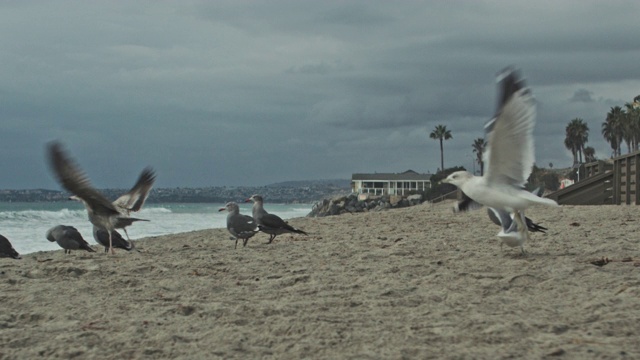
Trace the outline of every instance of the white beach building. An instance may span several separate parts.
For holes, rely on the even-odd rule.
[[[412,192],[419,191],[423,191],[431,188],[431,183],[430,179],[433,174],[420,174],[412,170],[408,170],[402,173],[371,173],[373,174],[358,173],[352,174],[351,186],[353,193],[379,195],[408,195]]]

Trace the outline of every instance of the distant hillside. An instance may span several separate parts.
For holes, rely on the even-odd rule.
[[[261,194],[268,202],[277,203],[312,203],[324,199],[348,194],[351,190],[349,180],[314,180],[312,181],[289,181],[258,187],[230,187],[174,188],[155,188],[151,190],[147,201],[151,203],[224,203],[228,201],[242,201],[254,194]],[[34,202],[67,201],[69,193],[55,190],[31,189],[33,190],[0,190],[0,202]],[[102,189],[101,192],[109,199],[115,199],[120,195],[124,193],[129,189]]]

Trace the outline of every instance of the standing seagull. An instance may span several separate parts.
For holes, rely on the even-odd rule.
[[[535,204],[558,206],[554,200],[539,197],[525,190],[524,186],[531,171],[535,160],[533,136],[536,115],[535,100],[518,72],[509,67],[498,76],[500,96],[496,116],[485,125],[485,134],[488,144],[485,153],[486,173],[482,176],[476,176],[466,171],[458,171],[450,174],[443,182],[458,186],[475,204],[469,204],[471,209],[483,205],[510,213],[514,213],[514,221],[523,240],[519,247],[524,255],[523,243],[528,238],[528,234],[524,212],[529,207]]]
[[[263,206],[263,199],[261,195],[253,195],[245,202],[254,201],[252,212],[253,218],[260,227],[260,230],[270,235],[270,238],[268,244],[272,243],[276,236],[285,233],[295,233],[307,235],[307,233],[299,229],[293,227],[276,215],[267,213]]]
[[[243,239],[243,246],[247,246],[248,239],[255,235],[260,230],[252,217],[247,215],[243,215],[239,213],[239,206],[234,202],[228,202],[224,207],[219,209],[219,211],[228,211],[227,220],[227,229],[235,238],[235,248],[237,248],[238,239]]]
[[[128,251],[134,250],[138,251],[140,250],[135,249],[133,242],[125,240],[115,229],[111,233],[112,244],[113,248],[119,248]],[[94,225],[93,228],[93,236],[95,241],[99,244],[105,247],[105,252],[109,252],[109,231],[99,228]]]
[[[86,175],[67,154],[60,143],[54,141],[47,145],[48,155],[50,166],[56,177],[58,182],[67,190],[75,195],[83,201],[86,207],[89,220],[93,225],[106,230],[109,232],[109,249],[112,254],[114,253],[112,243],[112,231],[131,225],[134,221],[141,221],[142,219],[131,218],[123,214],[105,197],[92,186],[89,179]]]
[[[146,200],[155,180],[155,172],[150,168],[145,168],[140,175],[137,181],[129,191],[118,198],[112,203],[116,209],[123,215],[127,217],[129,216],[131,212],[136,212],[140,210]],[[88,204],[76,195],[70,197],[70,199],[82,202],[88,210]],[[126,227],[122,227],[128,240],[130,241]]]
[[[0,236],[0,257],[7,257],[17,259],[21,259],[21,258],[17,251],[13,248],[11,244],[7,238],[1,235]]]
[[[511,247],[521,246],[521,250],[525,240],[522,232],[518,231],[517,225],[514,220],[514,214],[510,214],[505,211],[492,208],[488,208],[487,211],[490,219],[497,225],[501,226],[501,230],[497,236],[502,240],[501,245],[505,244]],[[525,216],[525,221],[529,232],[539,232],[546,233],[547,228],[535,223],[529,218]]]
[[[81,249],[90,252],[95,252],[84,239],[78,230],[72,226],[58,225],[48,230],[45,237],[51,242],[55,242],[64,249],[65,254],[71,254],[71,250],[76,250]]]

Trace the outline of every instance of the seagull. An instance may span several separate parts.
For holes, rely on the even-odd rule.
[[[487,211],[489,217],[496,225],[501,226],[501,230],[497,236],[502,240],[501,245],[505,244],[511,247],[522,246],[525,240],[522,233],[518,232],[517,225],[513,220],[514,215],[502,210],[489,207]],[[473,202],[466,194],[462,193],[462,200],[457,203],[454,207],[454,212],[461,212],[476,209],[474,208],[480,204]],[[547,228],[535,223],[529,218],[525,216],[525,222],[529,231],[546,233]],[[531,192],[538,196],[542,195],[541,189],[538,188]]]
[[[263,199],[261,195],[254,195],[245,201],[246,202],[254,201],[252,212],[253,218],[260,227],[261,231],[270,235],[270,238],[267,244],[272,243],[276,236],[285,233],[295,233],[309,235],[302,230],[294,228],[282,219],[276,215],[268,213],[263,206]]]
[[[524,211],[533,205],[559,206],[555,201],[537,196],[523,188],[531,172],[535,160],[533,134],[536,114],[535,99],[518,72],[512,68],[508,68],[498,75],[499,98],[497,114],[484,126],[487,145],[484,156],[486,171],[483,176],[476,176],[466,171],[457,171],[449,175],[443,182],[455,185],[472,201],[468,205],[470,209],[485,206],[514,214],[513,220],[522,239],[520,246],[523,255],[525,250],[522,245],[528,236]]]
[[[155,180],[155,172],[150,168],[144,168],[137,181],[131,189],[126,193],[122,195],[112,202],[113,206],[124,216],[129,217],[130,213],[139,211],[146,200]],[[82,202],[88,210],[88,206],[86,202],[77,196],[74,195],[69,197],[69,199]],[[122,227],[128,240],[130,241],[126,227]],[[148,221],[146,220],[139,219],[143,221]]]
[[[134,246],[133,242],[125,240],[115,229],[111,233],[112,237],[111,239],[113,248],[119,248],[128,251],[134,250],[139,251]],[[105,247],[105,252],[109,252],[109,233],[107,230],[97,227],[94,224],[93,229],[93,236],[95,241],[99,244]]]
[[[47,145],[48,158],[50,166],[55,175],[58,182],[67,190],[82,200],[87,210],[89,220],[93,225],[108,231],[109,235],[109,249],[112,254],[114,253],[112,243],[112,232],[116,229],[123,228],[130,225],[136,221],[146,221],[146,220],[129,217],[123,214],[102,194],[92,187],[89,179],[86,175],[75,163],[69,156],[59,142],[53,141]]]
[[[239,213],[239,206],[234,202],[228,202],[224,207],[219,209],[219,211],[228,211],[227,220],[227,229],[235,238],[235,248],[237,248],[238,239],[243,239],[243,246],[247,246],[248,239],[255,235],[260,230],[253,218],[247,215],[243,215]]]
[[[18,253],[12,246],[10,242],[7,238],[2,235],[0,235],[0,257],[7,257],[17,259],[21,259],[20,255]]]
[[[525,239],[522,232],[518,231],[517,225],[514,220],[514,214],[510,214],[504,211],[493,208],[488,208],[487,211],[490,218],[495,224],[501,226],[501,231],[496,235],[502,240],[501,245],[505,244],[511,247],[519,246],[524,253],[523,246]],[[525,216],[525,221],[529,232],[539,232],[546,233],[547,228],[535,223],[529,218]]]
[[[71,254],[71,250],[76,250],[81,249],[90,252],[95,252],[84,239],[78,230],[71,226],[59,225],[54,227],[53,227],[46,232],[46,238],[51,242],[55,242],[64,249],[65,254]]]

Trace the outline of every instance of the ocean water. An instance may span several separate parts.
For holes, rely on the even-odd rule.
[[[48,242],[45,237],[46,231],[50,228],[57,225],[67,225],[76,227],[87,241],[92,245],[96,244],[92,234],[92,226],[88,219],[86,211],[83,205],[73,201],[67,202],[15,203],[0,203],[0,233],[9,239],[16,250],[21,254],[25,254],[38,251],[57,250],[61,248],[55,243]],[[126,229],[133,240],[145,237],[164,235],[213,228],[225,228],[227,212],[218,211],[224,204],[209,203],[205,204],[185,203],[177,203],[157,204],[150,203],[132,217],[150,220],[149,222],[137,222]],[[265,204],[266,210],[286,219],[306,216],[311,210],[312,204]],[[241,214],[251,215],[251,203],[241,203],[240,210]]]

